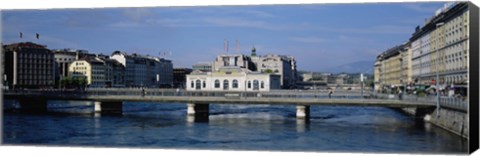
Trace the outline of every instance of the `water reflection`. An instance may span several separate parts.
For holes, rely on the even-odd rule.
[[[296,122],[296,130],[298,133],[302,133],[306,131],[309,125],[309,121],[310,123],[309,119],[298,119],[297,117]]]

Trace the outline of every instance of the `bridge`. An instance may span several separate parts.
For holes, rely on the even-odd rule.
[[[308,119],[310,115],[310,106],[330,105],[339,106],[375,106],[397,108],[420,108],[431,109],[436,107],[436,101],[405,97],[402,101],[393,95],[377,95],[370,92],[364,92],[343,90],[334,92],[330,96],[328,91],[310,90],[274,90],[267,92],[242,92],[220,91],[190,91],[170,89],[143,89],[121,88],[96,88],[98,89],[75,90],[4,90],[4,99],[16,100],[20,103],[21,109],[33,111],[47,111],[47,100],[69,100],[94,101],[95,105],[94,108],[95,112],[106,113],[122,113],[122,102],[145,102],[170,103],[187,103],[187,114],[201,120],[208,119],[209,111],[209,104],[259,104],[282,105],[296,105],[296,117],[300,119]],[[464,105],[458,104],[450,104],[444,100],[443,106],[452,108],[462,110]]]

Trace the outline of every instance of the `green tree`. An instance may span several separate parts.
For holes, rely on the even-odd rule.
[[[77,83],[78,87],[83,88],[85,88],[87,84],[87,81],[85,77],[81,77],[77,79]]]
[[[66,77],[60,81],[61,85],[65,88],[82,88],[86,87],[87,83],[87,81],[85,77],[76,77],[74,78],[70,77]]]
[[[66,77],[62,79],[61,82],[60,81],[62,87],[65,88],[69,88],[72,82],[72,78],[68,77]]]
[[[273,70],[269,69],[264,70],[265,73],[273,73]]]

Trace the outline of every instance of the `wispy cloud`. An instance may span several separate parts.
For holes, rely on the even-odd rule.
[[[305,43],[323,43],[327,41],[329,40],[327,40],[322,38],[311,36],[307,37],[291,37],[290,40],[293,41]]]
[[[249,8],[241,9],[233,9],[230,7],[221,7],[199,8],[192,9],[191,7],[180,7],[176,8],[168,8],[164,11],[178,14],[184,16],[181,18],[170,18],[156,12],[153,12],[152,8],[129,8],[122,10],[122,16],[121,20],[113,22],[107,26],[118,28],[125,28],[147,26],[149,25],[154,26],[177,27],[202,27],[207,26],[230,27],[257,28],[261,29],[276,30],[283,29],[282,26],[277,26],[260,19],[276,17],[275,15],[269,12],[257,10]]]
[[[334,28],[330,27],[324,27],[320,26],[316,27],[311,27],[311,29],[314,29],[320,31],[332,32],[341,33],[345,33],[366,34],[402,34],[414,32],[413,31],[414,28],[410,26],[394,25],[375,25],[377,26],[365,27],[361,28],[355,27],[338,27]]]
[[[123,15],[128,18],[128,19],[136,22],[140,22],[152,17],[153,15],[153,11],[152,13],[151,8],[127,8],[123,10]]]
[[[409,3],[402,5],[404,7],[413,11],[414,11],[422,13],[432,13],[432,14],[438,9],[440,8],[438,7],[433,6],[426,4],[428,3]]]
[[[230,18],[212,17],[206,17],[208,18],[204,18],[202,21],[212,25],[215,26],[234,27],[248,27],[252,28],[269,29],[277,29],[281,27],[275,27],[272,25],[263,21],[255,20],[251,20],[239,18]]]
[[[235,10],[234,14],[235,13],[240,14],[244,14],[248,16],[251,16],[261,18],[268,18],[277,17],[273,14],[268,12],[256,10]]]
[[[75,43],[71,41],[66,40],[51,36],[41,36],[41,40],[48,45],[60,45],[64,47],[57,47],[56,48],[65,48],[65,47],[72,48],[86,48],[84,47],[83,47],[77,43],[75,41]],[[56,47],[52,47],[54,48]]]
[[[113,20],[112,19],[112,18],[105,13],[104,10],[87,9],[83,10],[76,10],[72,12],[67,12],[63,14],[59,15],[61,21],[66,27],[67,28],[89,28],[87,29],[96,28],[102,27]]]
[[[214,14],[218,16],[242,16],[256,18],[272,18],[277,17],[276,15],[270,12],[249,7],[241,6],[214,6],[210,7],[197,7],[193,10],[192,7],[183,7],[169,8],[170,10],[181,11],[185,12],[186,11],[190,11],[194,14],[199,15],[210,15]],[[237,9],[241,7],[243,9]]]

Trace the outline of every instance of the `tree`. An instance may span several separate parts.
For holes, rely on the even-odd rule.
[[[83,88],[85,88],[87,84],[87,81],[85,77],[81,77],[77,79],[78,83],[77,82],[78,86],[78,87]]]
[[[83,88],[87,85],[87,81],[85,77],[76,77],[74,78],[70,77],[66,77],[60,81],[61,85],[65,88]]]
[[[71,86],[72,82],[72,78],[68,77],[66,77],[62,79],[60,83],[63,88],[69,88]]]
[[[267,73],[273,73],[273,70],[269,69],[265,69],[264,72]]]

